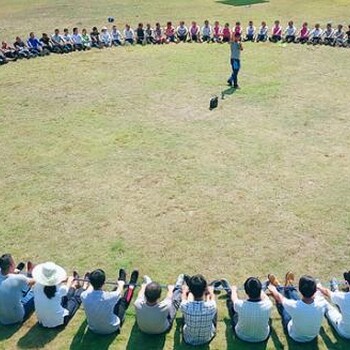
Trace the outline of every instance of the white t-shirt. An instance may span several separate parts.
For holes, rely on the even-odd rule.
[[[135,36],[134,31],[134,30],[130,28],[130,30],[125,29],[124,32],[124,38],[127,39],[134,39]]]
[[[72,34],[72,37],[71,35],[72,40],[74,43],[75,44],[81,45],[82,43],[82,36],[79,34]]]
[[[318,336],[324,315],[327,310],[328,303],[324,298],[316,296],[312,304],[307,304],[300,300],[295,300],[283,299],[283,305],[286,311],[288,312],[292,319],[288,324],[288,333],[290,337],[294,340],[298,342],[307,342],[311,341]]]
[[[268,31],[268,27],[267,26],[263,27],[261,26],[259,29],[259,35],[267,35]]]
[[[285,34],[288,36],[294,36],[296,33],[296,27],[292,26],[293,27],[287,26],[287,28],[285,30]]]
[[[44,292],[44,286],[40,284],[36,283],[33,289],[34,293],[35,311],[37,318],[39,323],[48,328],[53,328],[62,325],[64,322],[64,317],[68,314],[68,310],[64,309],[61,304],[62,300],[62,297],[66,296],[68,291],[68,286],[64,285],[57,286],[56,292],[53,298],[49,299]]]
[[[338,324],[338,329],[340,334],[347,338],[350,338],[350,293],[338,292],[332,292],[331,295],[331,301],[335,304],[339,306],[342,315],[342,319],[341,320]]]
[[[239,300],[234,302],[234,309],[238,315],[238,322],[235,328],[235,331],[237,335],[241,340],[249,342],[260,342],[264,341],[268,338],[270,330],[269,324],[269,320],[271,313],[272,306],[272,302],[267,298],[266,298],[258,302],[254,302],[246,300]]]
[[[249,35],[254,35],[256,31],[256,30],[255,26],[248,26],[246,29],[246,34]]]
[[[209,36],[207,37],[211,36],[212,32],[212,28],[209,24],[209,26],[203,26],[202,28],[202,32],[203,36]]]
[[[100,35],[100,39],[102,43],[106,44],[110,44],[111,42],[111,36],[109,32],[107,30],[106,32],[102,32]]]
[[[320,38],[322,36],[323,30],[321,29],[315,29],[317,28],[313,29],[310,33],[310,37],[311,36],[315,38]]]

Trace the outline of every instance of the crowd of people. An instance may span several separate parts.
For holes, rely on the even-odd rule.
[[[300,278],[296,288],[294,273],[287,272],[283,285],[273,273],[268,275],[266,281],[261,282],[258,278],[250,277],[244,283],[245,298],[239,298],[236,286],[231,286],[227,279],[214,280],[210,283],[200,274],[192,276],[180,274],[173,285],[168,285],[166,297],[161,300],[162,286],[148,276],[144,277],[134,304],[137,324],[141,331],[148,334],[159,335],[170,331],[178,311],[182,313],[182,333],[184,342],[194,346],[210,343],[216,334],[218,314],[215,291],[224,291],[226,295],[226,305],[235,335],[244,342],[256,343],[266,341],[270,335],[271,313],[273,307],[272,298],[282,319],[282,324],[286,334],[296,342],[305,343],[312,341],[318,336],[324,315],[339,336],[350,340],[350,272],[344,272],[345,287],[341,291],[335,279],[331,281],[329,289],[322,286],[315,278],[305,275]],[[4,326],[24,322],[34,311],[39,323],[46,328],[65,328],[82,303],[85,312],[89,329],[96,334],[119,334],[125,320],[126,311],[132,301],[134,292],[138,285],[139,272],[134,269],[127,284],[127,275],[124,269],[120,269],[117,280],[111,283],[106,281],[106,274],[101,268],[87,273],[81,279],[76,271],[69,277],[64,269],[51,261],[33,266],[32,262],[16,264],[11,254],[5,254],[0,257],[0,324]],[[106,290],[106,283],[113,284],[111,292]]]
[[[242,41],[261,42],[271,41],[275,43],[279,42],[321,45],[321,44],[340,47],[350,47],[350,24],[346,31],[341,23],[335,29],[329,22],[323,30],[318,23],[312,29],[305,21],[299,30],[290,20],[284,29],[277,19],[270,30],[264,20],[258,28],[250,20],[245,30],[238,21],[232,29],[229,23],[222,25],[216,20],[213,26],[206,19],[201,27],[195,20],[188,27],[183,20],[176,27],[170,20],[164,28],[157,22],[153,28],[150,24],[139,23],[135,30],[127,23],[123,31],[119,30],[115,24],[110,30],[103,26],[100,32],[97,27],[93,27],[90,33],[85,28],[80,31],[76,26],[71,32],[66,27],[61,34],[60,29],[55,29],[53,34],[43,33],[39,39],[34,32],[30,33],[28,38],[24,40],[17,36],[12,45],[3,40],[0,50],[0,65],[23,58],[31,58],[48,55],[52,53],[68,53],[74,51],[81,51],[93,48],[100,48],[125,45],[167,44],[171,43],[192,42],[200,43],[207,42],[221,43],[230,42],[237,33]]]

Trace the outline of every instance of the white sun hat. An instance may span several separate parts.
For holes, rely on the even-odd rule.
[[[33,278],[36,282],[42,285],[47,286],[52,286],[57,285],[67,278],[67,274],[65,270],[61,267],[52,262],[47,262],[35,266],[32,272]]]

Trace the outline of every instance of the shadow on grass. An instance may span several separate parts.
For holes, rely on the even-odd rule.
[[[10,338],[21,328],[22,324],[15,324],[17,325],[5,326],[1,326],[0,329],[0,342]]]
[[[217,2],[223,4],[233,6],[246,6],[253,5],[261,3],[266,3],[270,1],[268,0],[217,0]]]
[[[320,335],[326,345],[327,349],[350,349],[350,341],[340,337],[337,332],[336,332],[332,326],[330,326],[330,328],[336,340],[335,342],[333,341],[325,331],[323,327],[321,327]]]
[[[236,91],[237,90],[233,87],[229,87],[228,89],[222,91],[221,94],[221,98],[224,99],[225,99],[226,96],[230,96],[233,95]]]
[[[86,319],[81,325],[75,335],[69,348],[71,350],[83,350],[90,349],[107,350],[115,339],[118,333],[116,333],[109,335],[101,335],[95,334],[89,330],[88,331]]]
[[[161,350],[163,349],[165,344],[166,334],[156,335],[149,335],[141,332],[138,327],[136,322],[135,322],[132,328],[128,342],[126,348],[126,350],[144,349]]]
[[[62,328],[52,329],[44,328],[38,323],[34,324],[24,336],[19,339],[17,344],[18,348],[23,349],[36,349],[45,347],[49,343],[64,329]]]

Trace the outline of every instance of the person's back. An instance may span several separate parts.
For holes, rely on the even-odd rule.
[[[112,292],[108,292],[100,290],[89,290],[82,293],[81,297],[88,323],[89,329],[96,333],[103,334],[109,334],[117,331],[120,325],[120,321],[118,317],[114,314],[113,310],[120,297],[120,293],[117,291]]]
[[[21,300],[23,293],[22,291],[26,288],[28,279],[23,275],[9,273],[9,274],[5,276],[0,273],[0,323],[6,325],[17,323],[22,321],[25,313]]]

